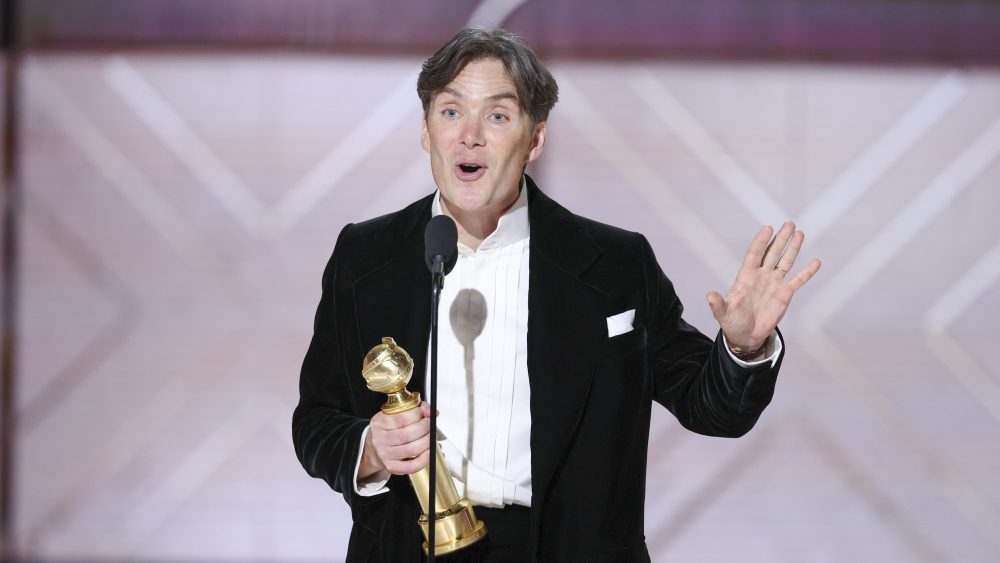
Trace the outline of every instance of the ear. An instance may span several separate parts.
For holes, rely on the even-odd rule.
[[[430,142],[427,123],[427,118],[425,114],[421,120],[421,145],[424,151],[430,153]]]
[[[538,158],[542,153],[545,142],[547,130],[547,123],[543,121],[535,126],[535,129],[532,136],[531,146],[528,153],[525,164],[532,162]]]

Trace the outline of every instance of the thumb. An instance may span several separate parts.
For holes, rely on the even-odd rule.
[[[707,300],[714,317],[721,325],[722,321],[725,317],[727,305],[722,295],[715,291],[712,291],[707,294]]]

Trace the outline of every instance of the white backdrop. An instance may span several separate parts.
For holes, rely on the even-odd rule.
[[[824,270],[799,296],[783,325],[788,351],[774,402],[753,431],[741,440],[710,439],[685,432],[663,408],[653,412],[646,533],[654,561],[996,561],[1000,553],[1000,381],[992,351],[1000,336],[994,317],[1000,305],[1000,73],[994,70],[834,65],[555,61],[551,65],[562,88],[544,155],[532,172],[546,191],[577,213],[645,233],[686,305],[689,322],[715,333],[704,295],[709,289],[725,290],[756,227],[793,217],[807,233],[805,255],[824,258]],[[302,471],[291,448],[290,419],[325,262],[342,224],[395,209],[433,189],[426,157],[418,145],[420,110],[414,87],[417,59],[263,54],[34,55],[24,66],[24,197],[17,493],[17,530],[23,552],[37,559],[330,561],[342,559],[351,518],[340,496]]]

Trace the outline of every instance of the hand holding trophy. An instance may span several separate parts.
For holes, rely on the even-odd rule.
[[[486,535],[486,529],[483,523],[476,518],[473,508],[469,501],[458,496],[454,483],[435,441],[433,455],[437,456],[436,469],[435,505],[433,509],[435,530],[435,555],[443,555],[471,545]],[[408,353],[391,338],[383,337],[382,343],[372,348],[364,358],[362,373],[370,390],[387,394],[387,399],[380,409],[387,414],[395,414],[418,408],[421,401],[420,394],[408,391],[406,385],[412,376],[413,362]],[[426,467],[409,476],[423,511],[418,521],[426,539],[428,534],[431,510],[429,499],[430,470]],[[428,545],[425,541],[424,550],[429,551]]]

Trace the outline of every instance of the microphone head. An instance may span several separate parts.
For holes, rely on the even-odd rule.
[[[434,256],[443,256],[444,274],[450,273],[457,261],[458,252],[457,247],[457,226],[451,218],[443,214],[432,217],[425,230],[425,260],[427,267],[433,271]]]

